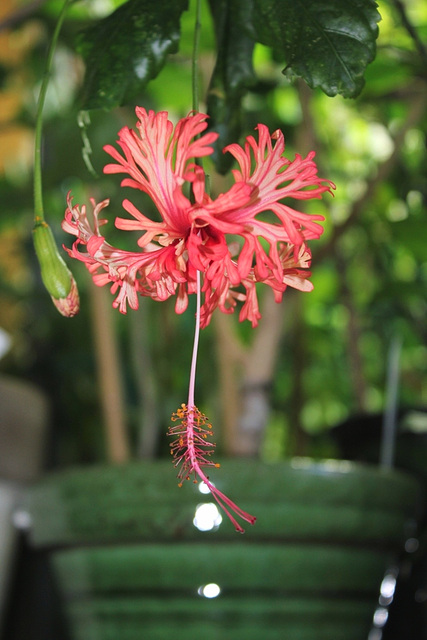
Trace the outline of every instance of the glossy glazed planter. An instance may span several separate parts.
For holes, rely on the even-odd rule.
[[[188,482],[180,490],[172,485],[174,472],[169,462],[140,463],[117,467],[97,467],[67,472],[46,478],[31,492],[29,504],[33,525],[31,537],[34,547],[51,550],[51,561],[59,579],[73,640],[181,640],[221,640],[225,638],[252,640],[361,640],[367,637],[385,569],[400,553],[417,511],[418,484],[405,474],[342,462],[313,463],[305,459],[286,464],[264,464],[259,462],[227,460],[210,478],[244,509],[258,516],[255,526],[248,525],[244,537],[236,533],[226,517],[213,530],[201,531],[192,523],[200,503],[213,503],[211,496],[200,493],[198,485]],[[203,587],[216,584],[217,597]]]

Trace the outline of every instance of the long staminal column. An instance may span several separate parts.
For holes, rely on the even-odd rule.
[[[214,451],[216,444],[211,439],[213,435],[212,426],[208,419],[195,405],[194,398],[198,345],[199,341],[201,296],[200,273],[197,271],[197,281],[196,324],[190,375],[188,401],[187,405],[183,404],[172,416],[172,422],[178,422],[169,428],[168,435],[175,438],[170,445],[175,467],[179,468],[177,476],[181,487],[184,480],[189,480],[194,473],[194,482],[197,482],[197,477],[206,484],[217,503],[225,512],[238,532],[243,533],[244,529],[232,514],[231,510],[240,518],[252,524],[256,521],[255,517],[244,511],[222,492],[216,488],[204,472],[202,467],[210,467],[219,468],[220,464],[213,462],[210,458]]]

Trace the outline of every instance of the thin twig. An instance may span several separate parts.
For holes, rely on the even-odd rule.
[[[399,0],[392,0],[400,16],[403,25],[407,31],[414,42],[417,49],[421,57],[425,64],[427,64],[427,50],[418,33],[415,28],[412,24],[408,17],[404,4]]]

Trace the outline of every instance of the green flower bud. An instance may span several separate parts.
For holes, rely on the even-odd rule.
[[[68,317],[74,316],[79,311],[79,299],[77,286],[72,274],[59,253],[50,227],[43,221],[37,222],[33,230],[33,239],[36,253],[40,265],[42,280],[54,303],[61,314]]]

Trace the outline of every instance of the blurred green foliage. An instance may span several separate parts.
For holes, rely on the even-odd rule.
[[[393,0],[380,3],[381,20],[376,59],[366,68],[364,89],[356,99],[329,97],[318,88],[308,91],[301,81],[281,73],[288,60],[271,42],[255,44],[252,81],[236,85],[234,94],[228,94],[227,53],[223,48],[215,68],[215,30],[218,38],[219,13],[212,24],[206,1],[203,8],[200,60],[201,110],[205,108],[212,76],[220,83],[245,136],[260,122],[284,130],[288,157],[292,157],[305,130],[311,130],[321,174],[337,184],[336,196],[308,206],[326,217],[324,237],[313,250],[312,279],[316,288],[309,294],[285,294],[283,305],[290,305],[271,391],[272,412],[262,451],[269,458],[316,451],[312,435],[327,434],[329,428],[356,411],[382,411],[384,404],[387,354],[393,335],[403,338],[400,398],[403,405],[425,405],[427,401],[426,107],[427,86],[426,63],[427,6],[420,0],[406,0],[406,12],[414,33],[408,33]],[[104,449],[91,317],[91,281],[81,265],[71,265],[81,293],[81,313],[72,320],[59,317],[42,285],[31,243],[32,213],[32,164],[31,133],[34,123],[35,103],[47,46],[61,2],[50,0],[0,32],[1,87],[0,92],[0,327],[12,336],[12,348],[0,362],[0,371],[34,381],[46,390],[52,402],[52,423],[48,463],[54,465],[103,459]],[[89,196],[110,197],[108,233],[111,240],[129,249],[136,238],[114,229],[114,215],[121,215],[121,201],[128,196],[147,214],[155,215],[141,196],[119,187],[119,179],[101,174],[107,158],[101,146],[115,141],[119,127],[135,124],[134,105],[168,111],[174,120],[191,111],[191,48],[195,2],[181,15],[181,39],[178,52],[165,55],[165,66],[154,81],[133,87],[131,100],[111,111],[92,110],[85,132],[92,148],[90,159],[99,178],[91,176],[82,157],[83,142],[78,122],[85,67],[75,48],[77,33],[95,33],[95,24],[124,2],[99,0],[73,3],[59,40],[45,112],[43,171],[46,216],[59,243],[71,244],[60,228],[67,190],[72,189],[76,202],[88,201]],[[193,311],[176,317],[173,300],[162,304],[144,300],[144,321],[112,313],[122,357],[127,423],[135,449],[139,438],[141,403],[133,356],[137,331],[145,335],[153,364],[151,374],[155,382],[158,420],[164,433],[171,413],[185,399],[193,330]],[[220,417],[215,330],[213,326],[202,332],[197,396],[211,418]],[[237,317],[229,317],[243,344],[251,340],[252,328],[238,325]],[[161,437],[158,452],[168,452],[165,438]],[[10,16],[19,8],[8,0]],[[321,452],[332,452],[326,439]]]

